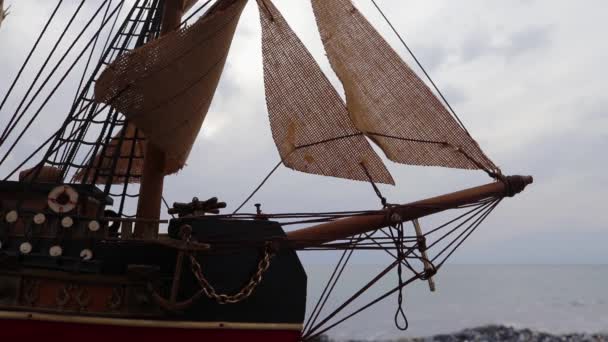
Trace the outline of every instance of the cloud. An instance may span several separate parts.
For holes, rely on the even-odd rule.
[[[530,27],[521,31],[515,32],[510,35],[508,45],[498,51],[503,51],[509,57],[515,57],[532,50],[539,50],[546,49],[551,42],[551,27]]]
[[[532,51],[541,51],[547,48],[551,41],[551,27],[528,27],[519,31],[509,33],[506,38],[502,39],[500,37],[492,36],[486,31],[482,29],[478,29],[472,32],[464,41],[461,48],[461,58],[464,63],[469,63],[478,58],[489,57],[501,57],[509,60]]]

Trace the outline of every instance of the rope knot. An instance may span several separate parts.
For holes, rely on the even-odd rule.
[[[426,251],[427,249],[426,237],[423,235],[417,237],[418,249],[422,252]]]

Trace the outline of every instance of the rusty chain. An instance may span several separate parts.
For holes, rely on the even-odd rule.
[[[215,289],[204,276],[202,271],[202,267],[195,257],[193,253],[189,253],[192,271],[198,281],[201,288],[207,297],[215,300],[220,304],[232,304],[240,302],[248,298],[262,281],[263,275],[268,269],[270,265],[270,261],[273,256],[272,244],[267,241],[264,251],[264,256],[260,259],[256,273],[252,276],[247,284],[237,293],[233,295],[222,294],[218,294]]]

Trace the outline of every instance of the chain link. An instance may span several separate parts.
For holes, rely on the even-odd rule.
[[[258,267],[256,272],[245,286],[237,293],[233,295],[222,294],[218,294],[215,289],[204,276],[202,271],[202,267],[195,257],[193,253],[189,253],[189,257],[191,262],[191,268],[201,287],[206,296],[217,301],[220,304],[232,304],[240,302],[248,298],[262,281],[263,274],[267,271],[270,265],[270,261],[273,256],[272,247],[271,243],[267,242],[265,246],[263,258],[258,263]]]

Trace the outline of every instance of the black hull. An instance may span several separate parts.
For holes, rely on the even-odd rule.
[[[0,235],[2,242],[0,253],[0,312],[29,312],[47,315],[83,316],[91,318],[124,319],[167,322],[239,323],[284,326],[292,328],[300,326],[304,320],[306,297],[306,275],[295,251],[288,249],[273,250],[269,266],[249,296],[236,303],[223,304],[201,292],[201,283],[194,275],[187,252],[178,264],[179,250],[169,244],[111,236],[103,217],[89,217],[100,210],[85,211],[78,209],[72,213],[75,223],[69,230],[56,226],[63,216],[50,212],[39,204],[31,208],[19,208],[19,220],[9,223],[5,218],[7,212],[17,209],[10,207],[17,202],[6,200],[12,192],[3,192],[3,214],[0,218]],[[242,290],[259,268],[260,259],[264,257],[268,242],[283,239],[285,235],[279,223],[263,220],[233,220],[205,216],[171,220],[168,235],[160,239],[174,243],[184,242],[178,235],[183,226],[191,227],[193,241],[209,244],[209,250],[197,251],[195,258],[200,265],[204,277],[218,294],[232,295]],[[32,216],[43,211],[47,218],[46,224],[33,227]],[[87,230],[87,223],[95,219],[102,221],[102,230],[93,233]],[[63,252],[60,256],[49,256],[49,246],[61,245]],[[93,252],[93,258],[85,261],[78,255],[85,247]],[[32,250],[28,253],[20,252],[20,244],[31,242]],[[44,198],[33,198],[20,194],[29,198],[28,203],[44,203]]]

